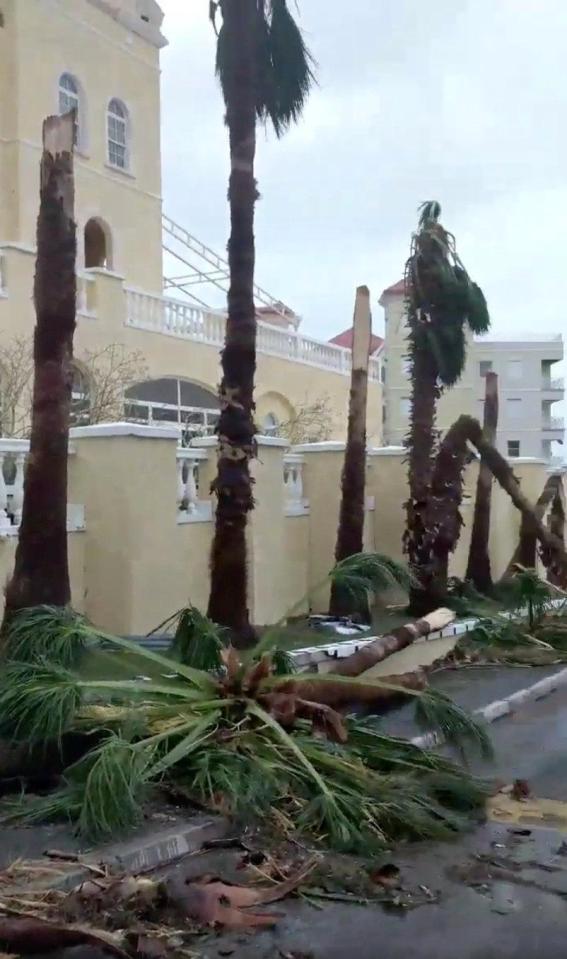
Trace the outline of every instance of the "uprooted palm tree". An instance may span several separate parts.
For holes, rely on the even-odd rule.
[[[521,513],[540,544],[540,553],[543,563],[561,586],[567,584],[567,552],[563,540],[545,525],[537,509],[527,499],[509,463],[486,439],[478,420],[463,414],[450,428],[441,444],[432,477],[429,496],[424,513],[425,526],[430,531],[427,564],[428,598],[433,606],[440,605],[440,599],[446,601],[448,560],[458,541],[462,522],[459,509],[462,499],[464,470],[471,457],[470,443],[475,448],[498,483],[510,497],[514,505]]]
[[[485,299],[481,289],[470,278],[456,252],[454,237],[439,222],[441,208],[437,202],[428,202],[421,205],[418,229],[412,238],[410,256],[406,265],[405,281],[409,330],[408,343],[412,382],[410,425],[408,440],[409,462],[409,498],[407,502],[407,526],[404,542],[411,566],[419,582],[410,592],[410,610],[417,616],[434,608],[431,556],[432,540],[436,531],[427,524],[427,510],[438,442],[435,427],[436,404],[444,389],[454,386],[463,373],[466,359],[466,330],[476,333],[486,332],[490,322]]]
[[[5,818],[29,821],[69,817],[85,835],[100,837],[128,827],[140,819],[144,795],[152,785],[162,785],[193,802],[243,818],[271,817],[280,831],[319,837],[335,848],[368,850],[396,838],[444,837],[459,829],[484,800],[483,787],[464,770],[443,757],[381,733],[372,723],[345,717],[325,702],[325,690],[343,683],[356,702],[357,681],[349,678],[279,674],[271,652],[244,663],[221,635],[207,670],[161,655],[123,639],[100,633],[77,616],[73,621],[66,612],[41,608],[27,612],[12,623],[9,647],[19,660],[6,663],[0,681],[0,733],[42,748],[78,733],[87,734],[85,755],[64,770],[61,787],[45,797],[26,797],[4,812]],[[484,730],[441,695],[430,690],[408,690],[417,700],[417,720],[455,743],[471,740],[485,752],[489,746]],[[106,656],[108,676],[116,675],[115,656],[99,648],[102,641],[132,656],[132,677],[139,672],[141,658],[146,678],[85,678],[103,676]],[[388,679],[374,685],[386,698],[405,690],[403,684]],[[38,658],[38,636],[45,630],[50,659]],[[96,668],[89,669],[84,657],[98,657]],[[206,625],[209,654],[212,625]]]
[[[311,57],[285,0],[220,0],[210,4],[213,23],[218,12],[223,20],[218,35],[216,66],[226,106],[226,121],[229,131],[231,166],[229,185],[231,231],[228,247],[230,278],[225,345],[221,355],[222,375],[220,394],[219,444],[217,476],[213,485],[217,500],[215,531],[211,557],[211,584],[208,613],[214,621],[230,628],[236,643],[245,645],[253,640],[247,604],[246,546],[245,535],[247,516],[254,506],[249,465],[255,451],[254,401],[253,396],[256,359],[256,322],[253,287],[254,279],[254,210],[257,194],[254,170],[256,120],[270,120],[278,137],[301,115],[313,78]]]
[[[37,224],[37,254],[34,296],[37,319],[34,334],[34,373],[30,449],[24,484],[23,508],[13,575],[7,586],[4,625],[21,609],[45,603],[63,607],[70,602],[66,520],[67,500],[67,462],[72,380],[73,337],[75,326],[76,281],[75,277],[76,231],[74,219],[73,141],[74,114],[48,117],[43,126],[43,149],[40,167],[40,206]]]

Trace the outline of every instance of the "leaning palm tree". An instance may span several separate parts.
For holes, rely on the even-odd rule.
[[[213,485],[217,500],[216,523],[211,558],[211,585],[208,612],[212,620],[231,629],[235,643],[248,644],[253,637],[247,605],[246,548],[245,533],[248,513],[254,508],[250,464],[255,452],[254,401],[253,397],[256,360],[256,320],[253,290],[255,252],[253,227],[255,202],[258,196],[254,172],[256,119],[271,122],[278,137],[300,117],[313,80],[312,60],[285,0],[220,0],[209,5],[214,24],[219,13],[223,21],[218,34],[216,66],[226,107],[226,121],[229,132],[231,167],[229,186],[231,232],[228,247],[230,278],[225,344],[221,357],[219,440],[217,476]]]
[[[457,254],[454,237],[439,222],[440,204],[432,200],[421,205],[417,232],[412,237],[410,256],[406,265],[405,281],[409,331],[408,341],[412,380],[410,426],[408,439],[409,459],[409,498],[407,502],[407,524],[405,543],[411,566],[420,583],[410,592],[410,611],[418,616],[433,609],[437,603],[431,596],[435,571],[434,558],[432,554],[435,530],[428,527],[426,518],[437,445],[435,426],[436,404],[444,389],[454,386],[463,374],[466,358],[466,328],[475,333],[485,332],[489,327],[490,320],[484,295],[478,285],[472,282]]]

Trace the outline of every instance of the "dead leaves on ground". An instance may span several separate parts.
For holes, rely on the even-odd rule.
[[[68,893],[56,889],[30,888],[29,883],[44,876],[43,863],[20,861],[0,875],[0,884],[5,890],[0,901],[0,947],[21,956],[81,945],[95,946],[118,959],[161,959],[166,956],[190,956],[191,952],[184,948],[186,939],[192,937],[203,927],[218,927],[230,930],[250,930],[273,927],[281,916],[277,913],[257,910],[261,907],[282,899],[297,889],[314,869],[318,857],[307,861],[288,878],[261,885],[230,884],[217,877],[205,876],[183,882],[178,876],[164,882],[141,876],[108,877],[97,867],[92,867],[95,874]],[[182,930],[171,928],[170,921],[185,926]],[[23,889],[14,886],[14,879],[24,883]]]

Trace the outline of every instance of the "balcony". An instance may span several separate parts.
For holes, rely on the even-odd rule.
[[[543,394],[543,398],[553,402],[563,399],[565,387],[564,378],[562,377],[552,378],[548,377],[544,377],[542,381],[541,388]]]
[[[542,424],[543,439],[548,439],[563,440],[565,425],[563,417],[544,417]]]
[[[132,327],[215,346],[221,348],[224,342],[226,319],[224,314],[211,312],[171,298],[153,295],[126,287],[126,325]],[[352,359],[351,350],[304,336],[292,330],[281,328],[258,320],[257,329],[257,353],[278,357],[350,377]],[[381,360],[372,357],[369,362],[369,380],[380,382]]]

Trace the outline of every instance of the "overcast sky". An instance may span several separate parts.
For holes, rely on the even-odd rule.
[[[318,82],[301,123],[278,142],[271,131],[258,130],[257,174],[262,197],[256,208],[257,281],[303,316],[302,331],[325,339],[350,325],[355,286],[366,282],[372,291],[375,330],[382,329],[382,311],[376,302],[382,289],[401,277],[419,202],[433,197],[442,203],[444,225],[455,233],[461,258],[487,295],[495,334],[567,332],[564,278],[567,271],[567,72],[565,68],[567,5],[564,0],[360,0],[349,4],[335,0],[300,0],[300,22],[317,63]],[[221,97],[214,75],[214,36],[207,18],[208,0],[161,0],[169,46],[163,52],[163,116],[164,210],[205,242],[223,252],[228,230],[227,182],[228,150]]]

